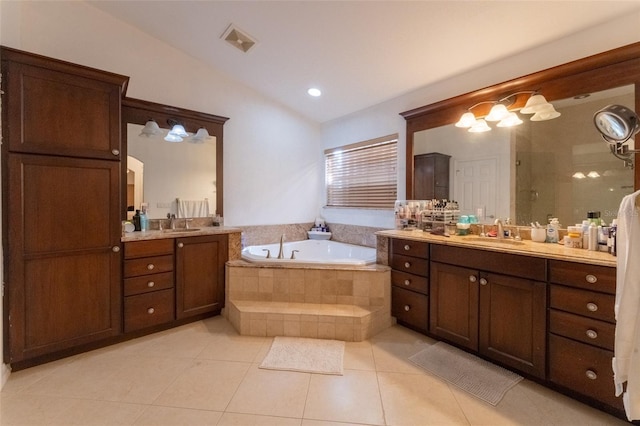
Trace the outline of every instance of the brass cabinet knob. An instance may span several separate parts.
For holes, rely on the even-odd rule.
[[[112,249],[113,252],[118,253],[120,251],[120,247],[118,246],[113,246]]]
[[[404,282],[405,285],[408,286],[410,285],[410,280],[406,279]]]
[[[118,156],[120,153],[121,152],[117,149],[114,149],[111,151],[114,156]]]
[[[404,308],[405,311],[408,312],[410,311],[411,307],[409,305],[405,305]]]
[[[407,244],[405,246],[404,244],[404,249],[405,251],[409,251],[411,247]]]
[[[589,311],[591,312],[595,312],[599,309],[598,308],[597,304],[590,302],[586,304],[586,306]]]
[[[592,339],[596,339],[598,337],[598,333],[594,330],[590,329],[586,331],[586,335],[590,338]]]
[[[149,314],[153,314],[155,311],[156,310],[152,307],[151,307],[147,309],[147,313]]]
[[[469,280],[471,283],[475,283],[477,281],[477,277],[475,275],[471,275],[469,276]]]
[[[153,270],[155,267],[155,265],[151,263],[147,265],[147,269],[149,270]]]
[[[151,288],[155,286],[155,282],[153,281],[149,281],[147,284],[148,287]]]
[[[479,282],[481,286],[482,284],[483,286],[488,284],[488,281],[484,278],[480,278]]]
[[[410,268],[411,266],[410,262],[405,262],[404,266],[406,267],[404,268]]]
[[[591,274],[589,274],[585,276],[585,279],[588,283],[593,284],[597,282],[598,280],[596,276]]]
[[[597,375],[594,371],[590,370],[587,370],[585,373],[586,377],[591,380],[595,380],[597,379]]]
[[[181,242],[176,245],[178,246],[176,247],[181,248],[185,245]]]

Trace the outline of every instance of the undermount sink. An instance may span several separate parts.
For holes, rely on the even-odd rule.
[[[480,242],[489,244],[504,245],[524,245],[524,242],[512,239],[498,239],[494,237],[485,237],[473,236],[471,237],[463,237],[463,240],[467,242]]]
[[[201,230],[198,228],[179,228],[177,229],[165,229],[161,232],[168,233],[185,233],[199,231]]]

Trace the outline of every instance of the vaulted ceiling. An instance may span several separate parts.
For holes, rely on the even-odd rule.
[[[640,9],[640,2],[636,1],[354,1],[181,1],[129,0],[125,1],[88,1],[91,5],[177,48],[250,87],[316,121],[323,122],[357,111],[446,78],[543,44]],[[256,43],[246,53],[222,39],[231,24]],[[324,94],[314,99],[306,93],[309,87],[318,87]]]

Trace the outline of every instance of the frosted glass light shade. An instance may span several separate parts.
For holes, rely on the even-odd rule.
[[[523,123],[523,122],[516,113],[512,112],[508,114],[508,116],[500,121],[497,125],[497,127],[511,127],[519,125]]]
[[[188,142],[195,143],[203,143],[207,140],[211,138],[206,128],[202,127],[200,128],[199,128],[195,135],[189,139],[188,138]]]
[[[140,132],[139,136],[151,137],[161,133],[162,131],[159,127],[159,125],[154,121],[156,120],[151,119],[146,122],[144,127],[141,130],[141,134]]]
[[[177,136],[182,137],[188,137],[188,134],[183,126],[179,124],[175,124],[170,132],[171,133]]]
[[[476,121],[474,114],[470,112],[467,112],[463,114],[455,125],[457,127],[464,128],[468,128],[472,126]]]
[[[491,130],[487,123],[484,119],[480,119],[475,121],[475,124],[467,131],[474,133],[479,133],[489,131]]]
[[[170,132],[165,136],[164,140],[170,142],[182,142],[183,140],[183,138],[171,132]]]
[[[528,114],[533,114],[538,112],[544,109],[547,105],[551,105],[546,99],[543,95],[534,95],[530,97],[527,101],[525,105],[520,111],[521,113]]]
[[[547,104],[547,105],[538,110],[530,119],[532,121],[544,121],[553,119],[558,117],[562,114],[556,111],[552,104]]]
[[[486,121],[500,121],[506,118],[510,113],[504,104],[495,104],[491,109],[489,114],[485,118]]]

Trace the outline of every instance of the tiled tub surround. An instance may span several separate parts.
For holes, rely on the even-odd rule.
[[[271,267],[257,266],[240,260],[228,262],[226,268],[226,306],[224,314],[241,335],[262,336],[289,336],[334,339],[346,341],[363,341],[393,324],[390,312],[390,268],[378,265],[354,269],[313,267]]]
[[[247,246],[268,244],[279,242],[281,236],[285,234],[285,241],[298,241],[308,239],[307,230],[308,232],[313,225],[312,221],[308,223],[273,225],[247,226],[240,226],[245,236],[245,243]],[[332,235],[331,239],[335,241],[352,244],[376,248],[376,238],[375,233],[385,228],[364,227],[363,226],[327,223]]]

